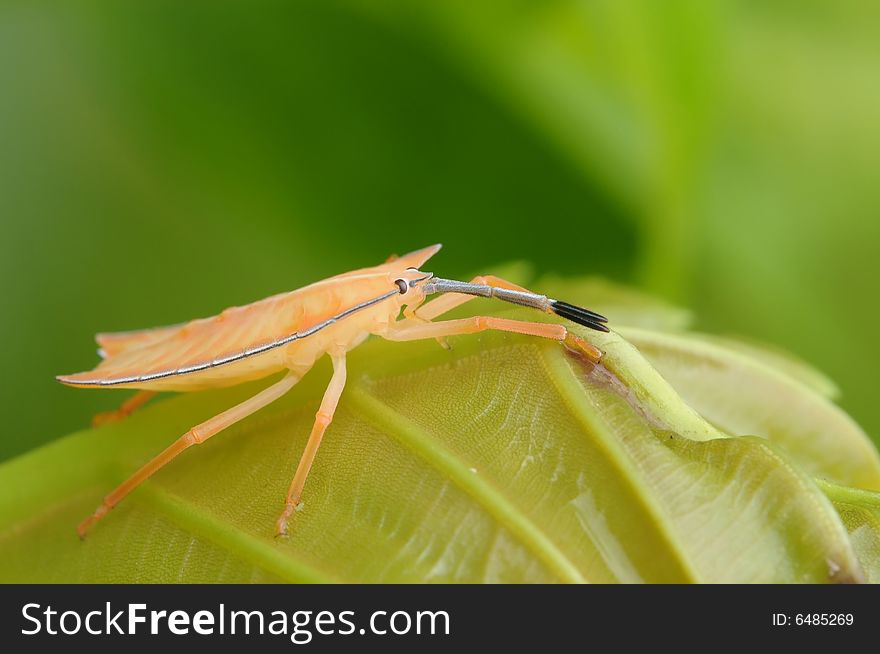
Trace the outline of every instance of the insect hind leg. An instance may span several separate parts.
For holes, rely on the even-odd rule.
[[[120,421],[126,418],[152,399],[158,393],[155,391],[142,390],[124,402],[118,409],[96,414],[91,421],[92,427],[98,427],[106,424]]]
[[[129,478],[104,498],[102,502],[92,515],[85,519],[77,528],[80,538],[84,538],[89,529],[138,486],[188,448],[200,444],[229,426],[243,419],[269,404],[283,395],[299,381],[300,375],[290,372],[284,378],[241,403],[192,428],[163,451],[143,466]]]

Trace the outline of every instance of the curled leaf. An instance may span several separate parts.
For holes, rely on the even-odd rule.
[[[819,485],[833,503],[850,535],[850,541],[863,568],[866,580],[871,583],[880,583],[880,493],[845,487],[819,480]]]
[[[684,400],[708,420],[730,434],[762,436],[778,444],[801,467],[814,475],[846,485],[880,490],[880,456],[867,436],[852,419],[817,390],[818,382],[803,382],[818,379],[802,367],[794,376],[790,367],[780,367],[778,358],[753,348],[731,347],[723,341],[714,341],[683,334],[670,334],[627,328],[621,331],[674,387]]]
[[[607,352],[602,365],[594,366],[552,343],[502,333],[453,338],[450,352],[431,342],[397,344],[372,340],[351,354],[349,383],[315,465],[289,539],[275,541],[272,528],[330,370],[323,361],[288,396],[177,459],[129,497],[81,543],[73,528],[110,487],[190,426],[255,392],[261,384],[184,396],[161,402],[121,423],[76,434],[0,466],[0,578],[6,581],[94,581],[623,582],[833,582],[862,580],[865,574],[844,522],[812,478],[765,438],[729,437],[688,405],[637,349],[618,335],[581,332]],[[519,309],[506,315],[532,320],[535,314]]]

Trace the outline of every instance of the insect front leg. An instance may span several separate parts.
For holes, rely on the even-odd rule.
[[[288,491],[285,502],[285,507],[276,524],[276,536],[282,536],[287,534],[289,520],[300,501],[305,483],[324,434],[332,420],[340,397],[344,389],[346,380],[346,361],[345,352],[331,354],[333,366],[333,375],[323,397],[321,404],[317,413],[315,422]]]
[[[421,305],[411,311],[409,307],[403,312],[404,318],[423,323],[429,323],[434,319],[476,298],[476,296],[451,293],[439,297],[426,304]],[[474,284],[481,284],[494,287],[527,292],[531,292],[526,289],[513,283],[491,275],[474,277],[469,283]],[[448,351],[451,347],[445,337],[437,337],[437,342]]]
[[[474,317],[430,323],[410,323],[406,320],[393,323],[383,337],[393,341],[408,341],[475,333],[492,330],[523,334],[556,340],[570,349],[582,354],[595,363],[598,363],[602,355],[600,350],[582,338],[568,331],[565,326],[555,323],[540,323],[485,316],[474,316]]]
[[[97,427],[106,424],[119,421],[129,416],[135,411],[145,404],[158,393],[154,391],[142,390],[124,402],[118,409],[111,411],[96,414],[92,419],[92,427]]]
[[[185,450],[194,445],[200,444],[227,427],[252,414],[280,397],[293,387],[300,379],[300,375],[290,372],[284,378],[245,401],[192,428],[144,466],[107,496],[93,514],[87,518],[78,526],[77,531],[80,537],[84,538],[89,529],[125,497],[147,479]]]
[[[454,293],[450,293],[441,296],[429,302],[420,306],[410,314],[404,313],[404,317],[415,317],[430,321],[474,299],[476,296]],[[532,292],[525,288],[492,275],[474,277],[469,283],[485,285],[497,288],[526,292]]]

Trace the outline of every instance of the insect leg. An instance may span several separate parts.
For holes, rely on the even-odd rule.
[[[105,424],[119,421],[127,417],[146,403],[158,393],[154,391],[142,390],[127,400],[116,410],[96,414],[92,419],[92,426],[97,427]]]
[[[396,322],[382,337],[394,341],[408,341],[475,333],[490,330],[502,331],[536,336],[556,340],[571,349],[583,354],[593,362],[599,362],[603,352],[582,338],[570,332],[562,324],[530,322],[486,316],[474,316],[474,317],[430,323],[410,323],[406,320]]]
[[[405,312],[404,316],[421,318],[429,321],[454,309],[475,298],[475,296],[456,293],[448,293],[420,306],[411,315]],[[517,291],[530,292],[529,290],[500,278],[490,275],[474,277],[470,283],[475,284],[480,284]]]
[[[313,427],[288,491],[285,502],[285,507],[276,524],[276,535],[281,536],[287,533],[288,521],[299,503],[306,480],[326,429],[332,421],[339,399],[343,391],[346,380],[346,359],[344,352],[340,354],[331,354],[333,365],[333,375],[324,395]]]
[[[151,460],[107,496],[93,514],[84,520],[76,529],[82,539],[89,529],[135,488],[182,452],[192,446],[202,443],[225,428],[250,415],[277,399],[293,387],[299,380],[300,376],[290,372],[284,378],[241,403],[192,428],[162,452]]]
[[[411,312],[408,307],[404,311],[404,317],[418,321],[428,322],[441,315],[445,314],[475,298],[476,296],[454,293],[447,293],[426,304],[421,305]],[[492,275],[474,277],[470,283],[479,284],[519,291],[529,292],[527,289]],[[444,337],[437,337],[437,342],[446,349],[452,349]]]

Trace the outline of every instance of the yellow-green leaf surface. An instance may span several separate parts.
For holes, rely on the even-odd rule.
[[[729,437],[730,424],[704,420],[630,343],[617,334],[585,334],[607,353],[597,367],[552,343],[503,333],[457,337],[450,352],[433,342],[397,344],[373,340],[351,353],[349,384],[320,451],[288,540],[273,539],[274,522],[330,372],[324,361],[286,397],[201,446],[188,451],[134,492],[80,543],[73,527],[96,506],[103,494],[186,429],[256,391],[264,383],[160,401],[122,423],[75,434],[1,465],[0,479],[0,578],[4,581],[80,581],[637,582],[844,582],[876,579],[877,513],[843,511],[841,495],[861,492],[843,487],[836,497],[813,481],[810,454],[819,450],[789,446],[796,419],[782,432]],[[816,420],[827,420],[828,436],[806,435],[859,458],[853,433],[833,431],[846,424],[821,395],[811,390]],[[780,417],[809,404],[771,387],[779,401],[734,404],[733,412],[777,407]],[[834,471],[870,470],[851,462],[835,464]],[[755,371],[736,358],[744,380]],[[534,319],[534,314],[520,309],[505,315]],[[663,334],[640,330],[641,341]],[[600,307],[614,315],[612,297]],[[707,385],[727,383],[707,375]]]
[[[880,493],[844,487],[819,480],[819,485],[832,501],[850,535],[850,541],[862,565],[866,581],[872,583],[880,583]]]
[[[622,328],[622,332],[675,388],[685,401],[715,425],[732,435],[747,434],[762,436],[780,445],[802,468],[815,475],[846,485],[880,490],[880,457],[866,434],[842,411],[822,394],[831,392],[829,386],[807,368],[795,368],[796,362],[779,360],[778,356],[738,344],[686,335],[652,332],[634,328]]]

